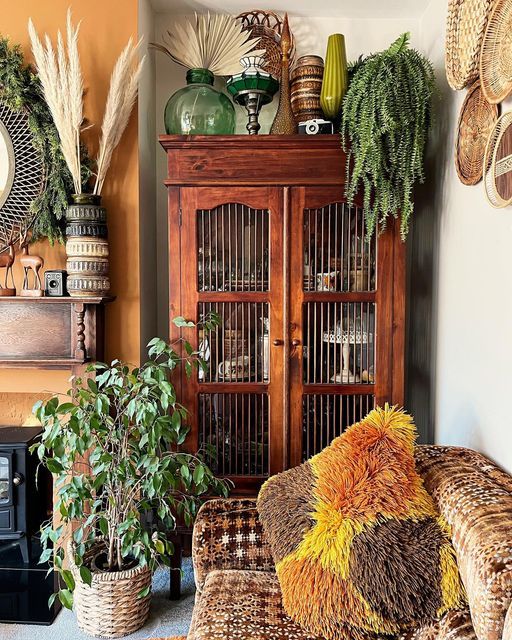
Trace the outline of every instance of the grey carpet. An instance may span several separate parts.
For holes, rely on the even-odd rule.
[[[153,580],[153,592],[150,616],[144,627],[137,632],[125,637],[131,640],[146,640],[150,638],[163,638],[174,635],[186,635],[188,631],[192,614],[195,589],[193,579],[193,573],[190,558],[185,558],[183,563],[182,598],[178,601],[172,601],[168,599],[169,589],[169,571],[161,569],[156,571]],[[90,640],[90,636],[85,635],[78,629],[74,614],[68,610],[61,610],[54,623],[50,626],[0,624],[0,640]]]

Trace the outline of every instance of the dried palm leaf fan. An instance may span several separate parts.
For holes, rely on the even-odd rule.
[[[484,159],[484,184],[487,198],[492,206],[496,208],[502,208],[512,203],[512,112],[507,112],[500,117],[490,135],[486,148]]]
[[[165,44],[151,43],[154,48],[166,54],[175,62],[189,69],[207,69],[216,76],[232,76],[241,70],[240,59],[245,56],[260,44],[258,39],[252,39],[251,35],[243,31],[235,18],[226,14],[196,14],[193,19],[189,18],[176,21],[163,37]],[[265,55],[265,50],[257,50],[253,55]]]
[[[279,15],[271,11],[265,11],[257,9],[237,15],[237,19],[242,26],[243,31],[249,32],[251,36],[259,39],[259,46],[265,50],[264,61],[263,69],[276,78],[280,78],[281,74],[281,37],[283,26],[283,20]],[[292,43],[290,51],[290,67],[292,66],[295,56],[295,40],[292,33],[291,35]]]
[[[512,92],[512,0],[497,0],[488,22],[482,45],[480,59],[480,73],[482,89],[488,101],[494,104],[500,103]]]
[[[498,116],[498,107],[489,103],[485,98],[480,86],[480,82],[476,81],[468,91],[460,112],[456,142],[455,162],[458,175],[462,183],[468,185],[473,185],[482,180],[484,155],[487,142]]]
[[[459,90],[468,86],[478,78],[479,70],[479,60],[480,50],[489,16],[494,0],[449,0],[446,34],[445,61],[447,80],[452,89]]]

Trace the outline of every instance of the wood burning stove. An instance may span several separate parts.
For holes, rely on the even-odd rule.
[[[0,427],[0,542],[10,540],[18,542],[24,564],[30,563],[30,544],[32,535],[38,531],[41,525],[51,514],[51,476],[45,468],[41,467],[36,478],[38,462],[37,457],[28,450],[35,438],[42,430],[38,427]]]

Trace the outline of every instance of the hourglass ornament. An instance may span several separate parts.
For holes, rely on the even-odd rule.
[[[235,75],[230,78],[227,83],[227,90],[233,97],[234,102],[245,107],[248,114],[248,123],[246,127],[250,135],[256,135],[261,127],[258,120],[261,107],[272,102],[273,98],[279,87],[279,82],[271,75],[267,72],[263,70],[264,58],[261,56],[246,56],[241,59],[240,62],[244,69],[241,73]]]

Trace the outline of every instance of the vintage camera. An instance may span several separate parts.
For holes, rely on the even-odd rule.
[[[49,270],[45,272],[45,295],[51,297],[61,297],[67,295],[66,284],[67,272],[64,270]]]
[[[333,134],[334,130],[332,122],[326,120],[320,119],[313,119],[298,124],[298,133],[301,134],[313,135],[322,134]]]

